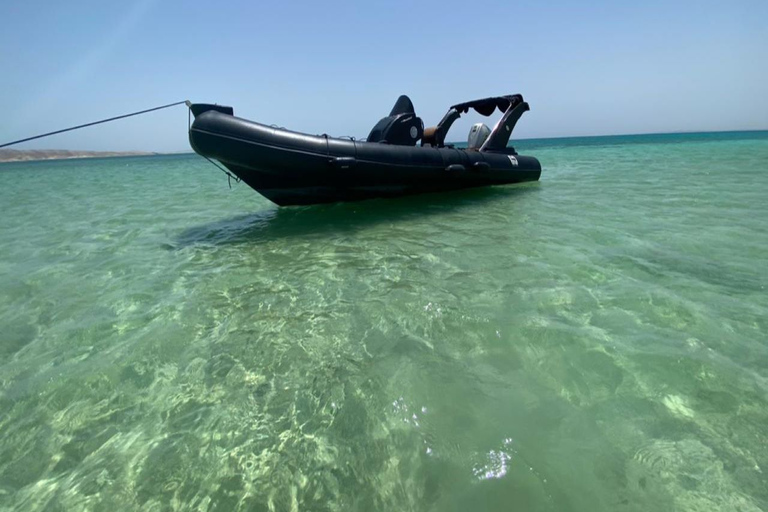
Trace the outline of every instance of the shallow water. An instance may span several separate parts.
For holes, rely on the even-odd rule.
[[[545,170],[539,183],[397,200],[279,210],[241,183],[230,191],[221,172],[194,155],[0,164],[0,510],[516,510],[537,511],[768,510],[768,200],[768,133],[647,136],[519,142],[519,151],[539,157]]]

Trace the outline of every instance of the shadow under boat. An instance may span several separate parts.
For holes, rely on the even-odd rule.
[[[178,248],[196,245],[220,245],[258,243],[280,238],[303,237],[324,237],[330,235],[350,234],[385,222],[399,222],[411,219],[439,215],[528,194],[540,190],[539,181],[520,185],[493,187],[404,197],[395,199],[377,199],[360,202],[269,209],[251,214],[241,215],[186,229],[177,238],[173,247]]]

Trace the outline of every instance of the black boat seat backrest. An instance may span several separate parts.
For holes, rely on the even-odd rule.
[[[412,102],[409,97],[405,95],[401,95],[396,102],[391,111],[389,115],[392,116],[409,113],[411,114],[415,114],[415,110]]]
[[[424,129],[422,120],[415,115],[415,111],[411,101],[406,95],[401,95],[396,102],[390,113],[390,115],[381,119],[374,127],[367,138],[367,142],[378,142],[398,145],[415,146],[418,140],[422,138]]]

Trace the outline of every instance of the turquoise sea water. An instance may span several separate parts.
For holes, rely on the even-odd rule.
[[[0,510],[498,511],[768,511],[768,132],[520,141],[518,150],[539,157],[544,169],[540,183],[386,201],[278,209],[241,183],[229,191],[222,173],[195,155],[0,164]]]

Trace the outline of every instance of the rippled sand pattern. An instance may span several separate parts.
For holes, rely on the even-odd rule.
[[[486,511],[756,511],[768,509],[768,134],[744,136],[543,143],[527,151],[540,157],[545,169],[541,183],[397,200],[279,210],[241,184],[230,190],[217,170],[194,155],[0,165],[0,510]]]

